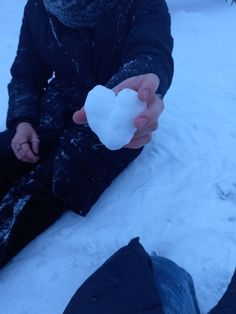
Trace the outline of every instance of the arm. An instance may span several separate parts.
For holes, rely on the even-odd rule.
[[[173,40],[170,33],[170,18],[166,4],[164,0],[140,0],[136,6],[132,26],[130,31],[127,37],[123,52],[123,57],[122,64],[119,71],[110,80],[106,86],[113,89],[117,92],[124,88],[130,88],[137,91],[140,99],[147,102],[147,110],[138,116],[134,121],[137,131],[131,141],[126,147],[136,149],[143,146],[151,140],[152,132],[156,130],[158,126],[158,119],[163,110],[164,106],[163,102],[161,98],[165,95],[171,83],[173,74],[173,60],[171,55],[173,47]],[[87,122],[84,108],[74,113],[74,122],[80,124]]]
[[[52,73],[50,67],[44,62],[36,48],[35,43],[30,30],[28,18],[28,14],[30,14],[30,6],[29,1],[25,8],[16,57],[11,68],[12,80],[8,86],[9,98],[9,104],[7,116],[7,126],[9,129],[14,128],[21,122],[28,122],[34,126],[38,123],[40,114],[39,110],[41,97],[45,86],[47,85],[47,81]]]
[[[138,1],[133,16],[133,20],[130,31],[128,35],[124,46],[122,64],[118,73],[113,76],[107,84],[107,87],[111,88],[130,77],[136,76],[148,73],[154,73],[159,77],[160,81],[157,92],[164,96],[170,86],[173,74],[173,60],[171,55],[173,47],[173,40],[170,33],[170,16],[168,12],[168,9],[164,0],[145,0],[141,1]]]

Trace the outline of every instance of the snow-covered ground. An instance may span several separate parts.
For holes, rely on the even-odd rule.
[[[122,174],[102,196],[85,219],[70,212],[66,213],[58,222],[24,249],[7,267],[0,271],[0,313],[9,314],[60,314],[77,287],[109,256],[133,237],[139,235],[146,249],[170,258],[188,270],[193,277],[201,309],[204,314],[214,305],[224,292],[236,265],[236,125],[236,64],[235,51],[236,7],[223,0],[168,0],[172,15],[175,44],[174,54],[176,67],[173,85],[165,100],[166,108],[161,119],[160,127],[151,144],[146,147],[142,155]],[[14,56],[22,13],[25,0],[0,0],[0,129],[4,128],[7,103],[6,85],[10,78],[9,68]]]

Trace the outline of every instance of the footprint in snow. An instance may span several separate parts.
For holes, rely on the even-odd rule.
[[[232,202],[236,204],[236,183],[232,183],[224,182],[223,183],[219,183],[215,184],[215,189],[217,194],[220,199],[224,201],[227,200]]]

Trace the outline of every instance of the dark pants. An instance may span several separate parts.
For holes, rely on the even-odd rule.
[[[67,207],[84,216],[106,188],[121,171],[139,154],[141,150],[122,149],[115,151],[108,150],[101,144],[95,134],[86,126],[79,126],[73,125],[65,131],[51,130],[37,130],[40,140],[40,161],[34,165],[17,160],[12,151],[10,145],[14,132],[8,131],[0,133],[0,195],[1,199],[0,208],[0,265],[5,263],[32,239],[51,224],[64,212]]]
[[[2,266],[31,240],[53,223],[62,213],[65,207],[63,203],[58,201],[52,194],[46,184],[44,190],[35,185],[35,190],[30,193],[25,188],[24,180],[18,178],[30,178],[31,171],[40,164],[36,165],[20,161],[15,157],[10,144],[15,132],[13,130],[0,133],[0,221],[0,267]],[[57,144],[57,139],[60,134],[57,130],[49,133],[46,131],[39,131],[40,143],[40,162],[43,166],[41,173],[49,174],[52,163],[49,162],[49,157],[53,150]],[[14,214],[17,202],[24,199],[26,200],[24,205],[17,215]]]

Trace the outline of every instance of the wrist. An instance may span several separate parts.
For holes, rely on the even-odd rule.
[[[28,126],[32,127],[32,125],[28,122],[21,122],[16,126],[16,130],[18,130],[23,127],[30,127]]]

